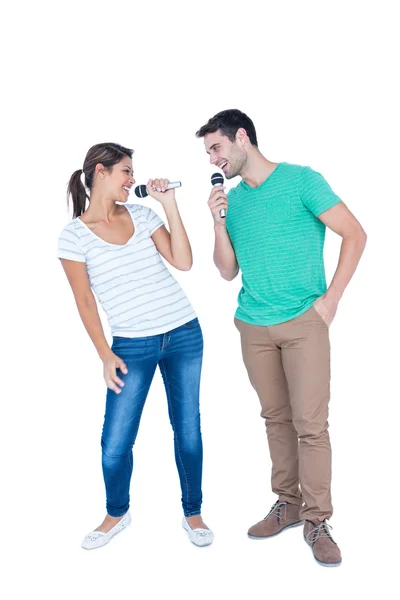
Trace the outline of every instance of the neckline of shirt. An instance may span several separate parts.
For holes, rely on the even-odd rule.
[[[247,191],[256,192],[267,186],[272,178],[273,178],[276,172],[279,171],[281,166],[287,164],[284,162],[279,162],[275,168],[270,174],[259,186],[253,187],[249,186],[242,178],[241,184],[246,190]]]
[[[128,212],[130,216],[133,223],[134,230],[133,235],[129,238],[125,244],[116,244],[109,242],[108,242],[96,234],[82,221],[80,217],[77,217],[77,219],[92,235],[105,244],[111,246],[123,248],[127,246],[134,238],[136,236],[137,228],[131,211],[129,210],[127,205],[123,205],[124,207]]]

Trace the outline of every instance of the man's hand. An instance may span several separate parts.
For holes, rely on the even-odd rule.
[[[335,299],[327,294],[324,294],[315,301],[313,306],[319,315],[323,320],[327,326],[329,328],[335,316],[338,306],[338,300]]]
[[[215,224],[220,225],[225,225],[226,219],[220,216],[220,210],[224,208],[227,213],[228,205],[227,196],[224,192],[225,186],[217,186],[212,189],[209,199],[208,204],[211,211]]]

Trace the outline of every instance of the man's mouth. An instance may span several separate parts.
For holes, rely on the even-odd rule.
[[[224,172],[228,164],[228,161],[225,161],[219,164],[219,168],[223,170]]]
[[[130,192],[130,188],[127,186],[123,186],[123,188],[128,194],[128,196]]]

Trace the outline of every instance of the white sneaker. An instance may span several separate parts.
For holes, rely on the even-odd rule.
[[[187,531],[190,541],[194,544],[198,546],[204,546],[212,544],[214,539],[214,535],[211,530],[202,528],[198,528],[192,529],[188,523],[185,517],[183,517],[182,524],[183,528]]]
[[[103,546],[109,542],[112,537],[131,524],[131,518],[129,510],[112,529],[106,533],[94,530],[90,533],[84,538],[82,542],[81,547],[85,549],[94,549]]]

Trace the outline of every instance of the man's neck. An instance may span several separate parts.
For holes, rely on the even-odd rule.
[[[258,150],[254,149],[249,155],[244,168],[240,175],[242,178],[250,187],[255,188],[262,184],[271,174],[274,171],[278,164],[270,161],[263,156]]]

